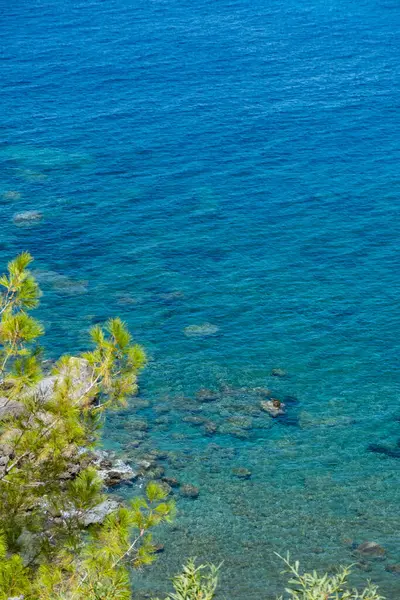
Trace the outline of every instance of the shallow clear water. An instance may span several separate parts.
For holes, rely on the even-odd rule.
[[[289,550],[309,567],[328,568],[335,563],[354,563],[353,544],[372,539],[387,548],[385,560],[368,560],[355,569],[355,582],[372,577],[391,600],[399,597],[400,578],[384,568],[400,561],[399,470],[399,232],[399,5],[394,2],[244,0],[123,2],[39,0],[28,3],[2,3],[1,35],[0,256],[2,265],[20,249],[30,249],[44,293],[40,310],[53,356],[85,347],[89,325],[119,314],[149,353],[150,363],[141,380],[141,398],[151,405],[109,417],[105,443],[124,452],[135,434],[128,427],[134,419],[146,419],[150,428],[142,447],[174,452],[163,463],[167,474],[200,487],[198,500],[178,498],[179,513],[174,528],[159,533],[166,548],[156,565],[137,578],[137,596],[165,591],[170,577],[188,555],[223,563],[222,592],[232,599],[272,598],[284,580],[274,553]],[[261,398],[255,387],[269,387],[278,398],[290,397],[287,420],[273,421],[257,409]],[[193,414],[214,422],[219,430],[212,435],[182,419]],[[204,386],[220,392],[218,400],[203,405],[192,399]],[[42,221],[14,223],[14,215],[29,210],[41,211]],[[213,325],[208,336],[185,335],[185,328],[206,323]],[[253,472],[250,480],[238,480],[231,469],[244,466]],[[286,370],[286,378],[271,377],[273,367]],[[386,453],[369,451],[370,444],[383,445]]]

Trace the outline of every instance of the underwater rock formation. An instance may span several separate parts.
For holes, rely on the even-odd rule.
[[[384,548],[377,543],[373,542],[366,541],[357,546],[356,551],[362,555],[368,557],[379,557],[384,556],[386,552]]]
[[[41,212],[33,210],[29,211],[25,211],[14,215],[13,220],[14,224],[21,227],[25,226],[29,227],[39,223],[43,218],[43,216]]]
[[[195,499],[199,496],[199,488],[192,484],[183,484],[180,488],[180,494],[184,497],[188,498]]]
[[[197,392],[196,397],[197,400],[204,403],[213,402],[219,399],[219,395],[218,392],[211,390],[207,388],[202,388]]]
[[[207,322],[203,324],[198,325],[194,325],[188,326],[184,328],[184,334],[188,337],[204,337],[216,334],[219,330],[217,326]]]
[[[127,464],[120,459],[115,457],[109,452],[102,450],[96,450],[93,454],[94,457],[93,462],[99,469],[98,473],[100,478],[102,479],[107,487],[118,485],[125,482],[131,482],[138,478],[139,472],[135,471]]]
[[[261,401],[260,404],[261,409],[269,414],[274,418],[281,416],[285,414],[285,405],[280,401],[276,399],[272,399],[267,401]]]
[[[370,444],[367,449],[371,452],[382,454],[389,457],[394,458],[400,458],[400,447],[396,448],[392,448],[379,444]]]
[[[232,469],[232,473],[237,477],[240,479],[244,479],[245,480],[250,479],[252,472],[248,468],[242,467],[237,467]]]
[[[282,369],[278,368],[273,368],[271,372],[271,375],[277,377],[285,377],[287,372]]]

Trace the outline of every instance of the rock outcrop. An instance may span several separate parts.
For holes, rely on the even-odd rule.
[[[272,399],[267,401],[261,401],[260,404],[261,409],[269,414],[274,418],[281,416],[285,414],[285,404],[276,399]]]
[[[98,474],[106,486],[110,487],[124,483],[132,482],[138,478],[139,472],[135,471],[126,463],[120,459],[113,456],[113,454],[103,450],[96,450],[93,454],[93,463],[98,469]]]
[[[384,556],[386,552],[384,548],[375,542],[366,541],[359,545],[356,549],[357,552],[366,557],[380,557]]]

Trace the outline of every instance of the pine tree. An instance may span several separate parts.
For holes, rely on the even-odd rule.
[[[129,396],[137,392],[137,377],[146,360],[143,348],[133,343],[127,328],[120,319],[112,319],[102,328],[96,325],[91,332],[93,349],[79,357],[62,356],[54,368],[52,377],[44,377],[41,366],[42,351],[36,342],[44,333],[42,325],[29,313],[38,305],[40,290],[29,269],[32,258],[28,253],[23,253],[8,264],[8,273],[0,278],[1,293],[0,305],[0,600],[22,594],[26,600],[50,599],[81,600],[130,599],[129,565],[137,567],[152,562],[154,554],[150,530],[161,522],[170,520],[174,510],[173,503],[167,499],[165,490],[153,483],[148,485],[145,498],[136,500],[108,516],[102,525],[85,528],[85,515],[104,498],[103,485],[95,467],[90,464],[90,449],[96,444],[105,410],[125,405]]]

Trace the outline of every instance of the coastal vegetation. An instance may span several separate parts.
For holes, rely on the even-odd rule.
[[[50,375],[44,376],[42,365],[42,351],[37,342],[44,332],[42,326],[29,312],[37,306],[40,294],[39,287],[28,269],[32,259],[28,253],[24,253],[8,264],[8,273],[0,278],[2,289],[0,309],[0,420],[0,600],[21,596],[27,599],[72,600],[109,598],[124,600],[131,597],[129,568],[148,564],[155,559],[155,547],[152,542],[151,530],[160,523],[171,519],[174,509],[173,501],[167,499],[168,491],[155,483],[148,483],[145,496],[108,512],[101,472],[96,466],[95,448],[105,411],[125,405],[128,396],[137,392],[137,375],[145,364],[145,354],[141,347],[133,343],[123,323],[118,319],[110,320],[103,329],[97,325],[91,332],[93,349],[79,357],[63,356],[53,367]],[[100,518],[93,517],[93,509],[103,507]]]
[[[126,405],[128,398],[137,392],[137,378],[146,361],[144,350],[133,342],[123,322],[118,319],[109,320],[104,327],[96,326],[91,331],[92,349],[80,356],[62,356],[46,374],[43,367],[43,352],[37,342],[44,333],[43,327],[30,313],[39,303],[40,290],[29,269],[33,258],[27,253],[23,253],[8,264],[8,272],[1,277],[0,319],[0,599],[50,600],[127,600],[132,597],[132,570],[149,564],[155,559],[157,548],[152,539],[152,531],[158,525],[173,519],[175,508],[168,486],[149,481],[142,496],[125,505],[116,503],[105,492],[105,484],[116,475],[106,472],[96,450],[105,412]],[[351,589],[347,582],[350,570],[344,567],[335,574],[300,573],[299,563],[292,564],[288,556],[284,561],[291,576],[284,598],[295,600],[383,600],[375,586],[370,584],[361,592]],[[172,581],[173,590],[165,600],[212,600],[217,592],[219,566],[199,565],[190,559],[181,572]],[[186,486],[186,495],[193,498],[199,494],[195,486]],[[239,468],[235,475],[247,479],[251,473]],[[209,399],[209,392],[203,392],[203,401]]]

